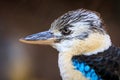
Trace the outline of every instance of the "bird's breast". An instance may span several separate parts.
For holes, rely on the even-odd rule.
[[[59,53],[59,55],[58,64],[60,69],[60,73],[62,77],[63,80],[88,80],[80,71],[76,70],[74,65],[73,64],[72,60],[72,56],[68,54],[63,54]]]

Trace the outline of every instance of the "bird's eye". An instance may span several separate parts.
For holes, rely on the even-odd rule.
[[[71,32],[71,30],[65,27],[66,28],[64,28],[60,30],[63,35],[69,35]]]

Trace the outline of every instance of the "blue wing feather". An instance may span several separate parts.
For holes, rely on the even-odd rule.
[[[84,62],[79,62],[78,60],[74,59],[72,61],[75,68],[75,70],[77,70],[81,72],[84,76],[90,80],[102,80],[100,76],[97,75],[94,69],[93,69],[88,65]]]

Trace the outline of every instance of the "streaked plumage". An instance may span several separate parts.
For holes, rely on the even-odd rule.
[[[53,47],[59,51],[59,55],[58,64],[60,69],[60,73],[62,77],[63,80],[120,80],[120,49],[112,45],[111,40],[104,28],[105,26],[102,19],[101,19],[99,14],[96,12],[84,9],[77,9],[79,10],[71,11],[70,11],[66,13],[57,19],[51,24],[51,28],[47,31],[38,33],[36,34],[30,35],[20,40],[21,41],[26,43],[35,44],[44,44],[53,46]]]

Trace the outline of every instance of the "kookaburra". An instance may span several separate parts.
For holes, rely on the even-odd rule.
[[[96,12],[84,9],[77,9],[79,10],[70,11],[61,16],[52,23],[50,29],[46,31],[34,34],[27,36],[19,40],[21,41],[21,42],[33,44],[48,45],[49,45],[56,49],[59,53],[58,59],[58,63],[62,80],[120,80],[120,49],[114,46],[111,41],[110,37],[104,28],[105,26],[102,19],[101,19],[100,15]]]

